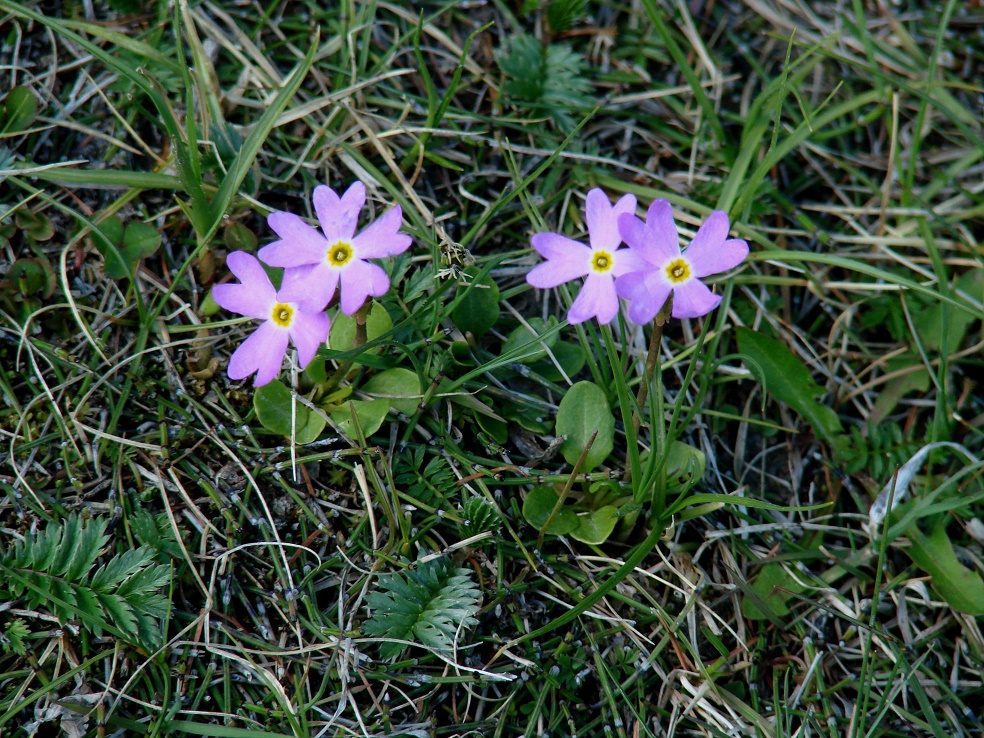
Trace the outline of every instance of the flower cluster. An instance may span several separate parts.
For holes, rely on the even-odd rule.
[[[402,210],[398,204],[356,235],[358,216],[366,200],[365,185],[357,181],[340,197],[326,185],[318,186],[313,192],[313,204],[322,230],[315,229],[293,213],[272,212],[267,222],[280,239],[260,249],[258,255],[268,266],[285,268],[280,290],[275,289],[259,260],[244,252],[233,252],[228,258],[229,267],[240,283],[216,285],[212,294],[217,304],[226,310],[265,321],[232,355],[228,369],[231,379],[241,379],[256,372],[255,387],[267,384],[279,373],[290,339],[296,347],[302,370],[314,357],[318,347],[328,339],[329,320],[325,310],[340,284],[340,305],[343,312],[350,315],[358,311],[369,297],[383,296],[389,287],[389,278],[384,269],[366,260],[396,255],[409,248],[412,238],[399,232],[402,222]]]
[[[602,190],[595,188],[587,194],[585,211],[590,247],[556,233],[538,233],[531,238],[532,246],[547,260],[528,272],[527,281],[536,288],[551,288],[583,276],[584,283],[568,314],[569,323],[576,324],[595,316],[601,324],[608,323],[618,314],[620,296],[629,301],[628,320],[640,325],[652,321],[673,293],[672,317],[691,318],[706,315],[722,301],[700,279],[732,269],[747,257],[749,250],[745,240],[727,238],[730,225],[726,212],[716,210],[702,224],[687,249],[681,252],[678,233],[669,201],[658,199],[649,207],[645,222],[635,216],[636,200],[632,195],[623,196],[613,207]],[[619,248],[624,242],[629,248]]]

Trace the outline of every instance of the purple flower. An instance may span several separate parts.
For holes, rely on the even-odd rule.
[[[725,211],[714,211],[702,224],[686,251],[681,253],[678,234],[669,202],[660,198],[649,207],[646,223],[631,214],[620,215],[618,223],[622,238],[645,263],[642,269],[620,275],[615,282],[618,295],[630,301],[628,316],[631,321],[641,325],[652,321],[672,292],[674,297],[671,315],[675,318],[695,318],[706,314],[718,306],[722,298],[714,294],[699,279],[732,269],[747,257],[749,250],[747,243],[740,239],[728,239],[729,220]]]
[[[365,203],[366,193],[364,184],[357,180],[340,198],[332,189],[324,185],[316,187],[313,193],[313,203],[322,231],[310,226],[293,213],[272,212],[267,222],[281,239],[262,248],[257,255],[268,265],[287,268],[281,290],[285,299],[297,301],[307,309],[324,310],[334,295],[336,287],[341,281],[341,310],[350,316],[360,309],[369,295],[377,297],[386,293],[390,285],[389,277],[382,268],[364,260],[396,255],[406,250],[411,242],[410,236],[398,233],[402,223],[402,210],[397,204],[360,233],[355,235],[359,212]]]
[[[530,271],[527,276],[528,284],[541,289],[551,288],[580,277],[587,277],[568,313],[568,322],[575,325],[595,316],[602,325],[608,323],[618,314],[618,297],[615,290],[615,278],[625,273],[645,268],[647,265],[640,255],[628,249],[618,249],[623,240],[618,228],[619,217],[633,214],[637,199],[632,195],[624,195],[613,207],[602,190],[595,188],[587,193],[585,211],[590,247],[556,233],[539,233],[532,236],[531,243],[538,253],[547,260]]]
[[[301,369],[305,368],[313,358],[319,346],[326,341],[329,329],[329,319],[323,310],[309,311],[285,297],[283,289],[277,292],[258,260],[245,252],[237,251],[227,256],[227,265],[241,283],[216,285],[212,291],[213,299],[224,309],[260,320],[266,321],[236,349],[229,362],[228,373],[233,380],[242,379],[256,372],[254,386],[258,387],[269,383],[279,373],[290,338],[298,350]]]

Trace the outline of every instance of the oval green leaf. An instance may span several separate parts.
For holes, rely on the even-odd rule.
[[[332,419],[338,426],[341,432],[358,442],[360,430],[362,439],[368,438],[378,431],[384,422],[390,408],[390,400],[383,398],[368,401],[352,400],[331,411],[330,415]],[[358,429],[355,425],[358,421]]]
[[[293,435],[295,443],[303,445],[315,441],[324,428],[326,421],[320,414],[314,412],[299,402],[294,407],[292,420],[292,400],[290,390],[278,379],[256,389],[253,399],[254,407],[261,425],[267,430],[289,438]]]
[[[546,352],[543,345],[551,349],[556,342],[559,335],[555,332],[531,345],[527,345],[557,325],[557,319],[551,316],[547,321],[541,318],[533,318],[527,321],[529,326],[520,325],[511,332],[504,343],[501,350],[503,356],[527,344],[525,354],[514,360],[524,363],[529,363],[546,357]]]
[[[355,318],[339,311],[332,321],[329,337],[329,345],[331,349],[339,351],[347,351],[354,348],[356,325]],[[393,329],[393,321],[382,304],[373,300],[366,322],[366,340],[371,341]],[[380,347],[369,350],[373,353],[379,353]]]
[[[619,518],[618,509],[613,506],[605,506],[588,514],[578,516],[578,527],[570,533],[571,537],[586,544],[597,545],[605,542],[614,529]]]
[[[568,436],[559,450],[570,465],[575,465],[596,431],[597,435],[580,468],[579,473],[590,472],[604,461],[613,450],[615,421],[606,396],[602,389],[592,382],[584,381],[575,384],[569,389],[560,403],[556,421],[556,434]]]
[[[376,396],[389,399],[392,407],[407,415],[413,415],[422,399],[420,379],[416,373],[404,368],[398,367],[383,371],[369,379],[362,388],[365,393]]]
[[[482,335],[495,325],[499,317],[499,289],[493,280],[487,276],[480,280],[475,280],[468,269],[469,285],[457,287],[456,298],[464,295],[453,311],[452,319],[455,325],[464,333],[470,333],[477,337]]]
[[[565,535],[575,530],[579,524],[579,520],[575,512],[569,507],[562,507],[547,527],[545,527],[559,498],[558,493],[550,486],[539,486],[530,491],[527,495],[523,504],[522,513],[527,522],[538,530],[551,535]]]

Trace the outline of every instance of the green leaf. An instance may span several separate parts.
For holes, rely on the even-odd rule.
[[[578,527],[570,533],[571,537],[586,544],[597,545],[605,542],[615,528],[619,517],[617,507],[607,505],[591,512],[577,517]]]
[[[390,409],[390,400],[383,398],[368,401],[352,400],[331,411],[330,415],[332,419],[338,426],[340,431],[354,440],[359,441],[359,433],[356,428],[353,412],[363,439],[370,437],[380,429]]]
[[[579,520],[574,510],[567,506],[561,507],[557,514],[545,529],[547,522],[559,498],[558,494],[551,486],[538,486],[528,493],[523,504],[522,513],[527,522],[538,530],[550,535],[566,535],[578,528]]]
[[[794,595],[805,591],[804,587],[788,573],[782,564],[774,562],[764,565],[750,588],[752,595],[746,594],[742,599],[742,610],[747,619],[760,620],[785,617],[790,611],[787,603]]]
[[[962,344],[970,324],[976,320],[975,316],[965,311],[944,310],[943,302],[933,302],[932,304],[912,312],[912,322],[925,350],[932,355],[942,350],[943,326],[944,317],[948,320],[947,345],[946,350],[949,355],[956,352]],[[982,290],[982,277],[984,270],[974,269],[964,273],[954,285],[956,289],[969,295],[975,299],[980,299]]]
[[[341,351],[349,351],[355,347],[356,319],[339,311],[333,320],[329,334],[329,345],[332,350]],[[393,321],[383,305],[373,299],[366,321],[366,340],[371,341],[389,332],[393,327]],[[369,353],[378,353],[382,349],[378,347],[369,350]]]
[[[160,246],[162,238],[159,231],[148,224],[138,221],[131,222],[124,227],[119,217],[114,214],[102,220],[96,227],[105,238],[92,238],[93,243],[104,258],[104,272],[112,279],[120,279],[132,275],[139,261],[153,254]]]
[[[324,428],[326,421],[320,414],[314,412],[298,401],[294,406],[292,424],[292,398],[290,390],[279,380],[274,380],[255,391],[253,401],[258,418],[265,429],[289,438],[294,431],[294,439],[297,444],[303,445],[315,441]]]
[[[916,564],[931,576],[933,587],[948,604],[956,610],[974,616],[984,616],[984,581],[979,573],[969,569],[959,562],[948,535],[944,524],[937,527],[928,537],[922,534],[914,524],[907,533],[912,544],[906,551]]]
[[[757,377],[775,399],[788,405],[806,420],[816,434],[836,449],[844,445],[846,440],[841,423],[837,415],[830,407],[821,404],[814,399],[825,391],[817,385],[808,369],[784,343],[743,327],[737,327],[737,337],[740,350],[752,368]]]
[[[556,420],[556,434],[568,436],[559,449],[570,465],[575,465],[596,430],[597,435],[579,470],[580,473],[590,472],[604,461],[613,450],[615,419],[610,408],[607,397],[602,389],[592,382],[584,381],[575,384],[567,391],[560,403]]]
[[[501,353],[506,354],[532,342],[538,342],[526,348],[526,353],[515,360],[526,364],[546,357],[546,351],[542,346],[552,348],[557,341],[559,334],[554,332],[537,341],[540,336],[556,326],[558,322],[556,318],[552,316],[546,320],[539,318],[532,318],[527,321],[529,326],[520,325],[511,332],[502,346]]]
[[[48,241],[54,236],[54,225],[48,216],[42,212],[35,213],[25,209],[20,209],[15,213],[14,220],[17,226],[22,230],[32,239],[36,241]]]
[[[495,282],[487,275],[479,281],[474,278],[477,273],[474,269],[468,269],[465,274],[470,278],[468,286],[458,285],[455,299],[462,297],[452,312],[452,322],[464,333],[469,333],[478,338],[494,326],[499,317],[499,289]]]
[[[139,260],[150,256],[160,247],[162,239],[159,231],[147,223],[136,221],[128,224],[125,229],[123,237],[123,249],[128,261],[134,264]]]
[[[391,406],[397,410],[407,415],[413,415],[422,399],[420,379],[416,373],[405,368],[397,367],[380,372],[369,379],[361,388],[367,394],[389,399]]]
[[[254,253],[258,244],[258,239],[255,233],[246,226],[238,222],[232,222],[227,225],[223,233],[223,241],[227,248],[232,251],[239,250],[245,251],[248,253]]]
[[[706,458],[702,451],[684,442],[676,440],[670,446],[668,457],[664,467],[669,490],[676,490],[694,484],[702,479],[706,466]]]
[[[10,133],[22,131],[29,128],[36,118],[37,112],[37,102],[35,96],[27,87],[20,86],[10,89],[4,102],[4,112],[0,132]]]
[[[435,650],[449,651],[455,644],[460,632],[476,624],[475,615],[478,611],[480,592],[467,569],[453,569],[444,559],[437,559],[421,564],[415,569],[380,577],[379,588],[365,597],[374,614],[363,624],[363,630],[370,636],[403,640],[415,640]],[[407,647],[402,643],[385,642],[380,645],[380,655],[385,659],[396,657]]]
[[[20,258],[14,261],[7,272],[6,281],[22,295],[26,297],[38,294],[50,295],[57,278],[46,258],[41,257],[33,258]]]
[[[558,33],[568,30],[586,13],[587,0],[551,0],[546,10],[546,19],[551,32]]]
[[[576,376],[583,368],[586,362],[586,356],[583,346],[577,343],[557,342],[551,346],[551,352],[560,368],[548,357],[534,362],[530,365],[531,369],[546,380],[554,382],[560,382],[565,380],[565,376],[570,379]]]

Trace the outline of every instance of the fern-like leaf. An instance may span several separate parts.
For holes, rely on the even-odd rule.
[[[480,592],[467,569],[454,569],[442,560],[433,560],[407,572],[395,573],[381,579],[378,590],[367,595],[367,602],[374,612],[362,627],[366,633],[376,637],[416,641],[435,650],[448,651],[454,646],[459,629],[471,627],[477,623],[475,616],[479,608]],[[398,656],[405,650],[405,643],[385,642],[380,645],[380,654],[385,659]]]
[[[7,621],[4,631],[0,636],[0,646],[5,654],[12,651],[21,656],[25,655],[27,650],[26,639],[31,633],[25,621],[20,617]]]
[[[482,498],[474,497],[467,500],[464,506],[462,522],[460,528],[462,536],[467,538],[487,532],[497,532],[501,526],[502,521],[493,506]]]
[[[525,33],[513,37],[506,48],[499,55],[499,65],[508,78],[503,87],[503,93],[514,102],[522,102],[534,111],[542,110],[551,115],[561,128],[568,130],[574,126],[573,110],[589,106],[591,85],[583,76],[585,64],[582,56],[566,45],[552,44],[545,47],[539,40]]]
[[[586,13],[587,0],[552,0],[547,7],[546,12],[547,23],[552,33],[559,33],[570,29]]]
[[[43,531],[25,537],[0,557],[0,571],[8,585],[7,590],[0,590],[0,599],[22,599],[29,608],[47,608],[62,622],[78,619],[98,637],[106,630],[152,648],[160,644],[161,634],[157,620],[166,614],[168,602],[156,591],[170,579],[170,567],[156,563],[153,549],[147,546],[128,550],[114,557],[93,572],[99,553],[108,545],[107,518],[95,518],[86,522],[74,515],[60,522],[48,524]]]

